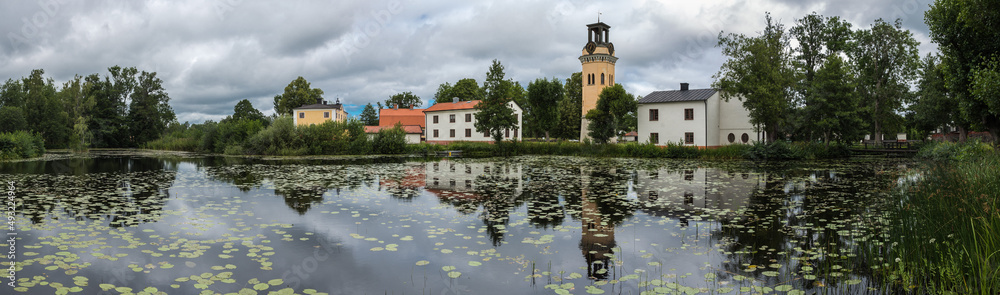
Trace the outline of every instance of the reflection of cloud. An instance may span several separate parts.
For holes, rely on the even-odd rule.
[[[663,216],[674,217],[686,222],[689,215],[699,215],[707,213],[721,217],[731,217],[740,209],[746,206],[750,195],[760,188],[764,186],[764,175],[757,173],[735,173],[713,168],[682,169],[681,170],[661,169],[636,172],[635,187],[643,211],[655,216]]]

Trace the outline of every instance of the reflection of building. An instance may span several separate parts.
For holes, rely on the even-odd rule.
[[[425,186],[425,181],[426,175],[424,171],[425,167],[422,165],[417,166],[411,166],[406,169],[404,174],[396,176],[394,175],[381,175],[379,181],[380,189],[384,187],[389,194],[395,197],[408,199],[417,196],[420,189]]]
[[[330,121],[345,121],[347,117],[347,114],[339,100],[334,104],[329,104],[324,100],[318,99],[316,104],[304,105],[293,109],[293,118],[295,126],[306,126],[314,124],[321,124]]]
[[[588,276],[593,279],[603,280],[608,278],[608,271],[610,271],[610,255],[614,253],[613,249],[616,245],[615,240],[615,228],[612,222],[605,220],[598,207],[598,203],[588,199],[587,192],[587,188],[582,191],[581,204],[582,209],[581,216],[582,225],[580,247],[587,264]]]
[[[425,190],[441,197],[450,197],[462,199],[474,199],[479,197],[475,192],[482,188],[497,186],[497,183],[483,182],[491,178],[498,178],[508,180],[514,180],[513,195],[519,195],[522,190],[521,175],[521,165],[508,165],[483,162],[460,162],[444,160],[439,162],[424,163],[425,179]]]
[[[765,180],[764,175],[757,173],[737,173],[711,168],[693,168],[687,169],[661,169],[649,171],[638,171],[635,180],[635,190],[645,210],[655,215],[664,216],[675,216],[682,217],[684,213],[727,210],[734,212],[745,205],[748,201],[750,195],[757,189],[764,186]]]

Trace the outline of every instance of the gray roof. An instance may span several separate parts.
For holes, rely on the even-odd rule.
[[[638,104],[657,103],[681,102],[694,101],[705,101],[718,91],[714,89],[695,89],[691,90],[655,91],[638,100]]]

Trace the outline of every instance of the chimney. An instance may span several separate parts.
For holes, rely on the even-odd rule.
[[[398,110],[398,104],[393,104],[393,108],[394,110]]]
[[[317,102],[315,103],[319,104],[323,104],[323,102],[322,98],[317,98]]]
[[[452,101],[453,103],[457,103],[461,100],[457,97],[453,97]]]
[[[683,91],[688,91],[689,89],[689,83],[680,83],[680,90]]]

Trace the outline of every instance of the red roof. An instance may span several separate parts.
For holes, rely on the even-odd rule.
[[[410,125],[416,125],[424,128],[425,123],[424,112],[423,114],[424,109],[411,109],[407,108],[405,109],[380,109],[379,114],[379,126],[386,127],[386,126],[390,127],[395,125],[398,123],[405,126]]]
[[[624,136],[629,137],[638,136],[638,133],[635,131],[631,131],[633,132],[629,132],[624,135]]]
[[[471,101],[461,101],[456,103],[446,102],[438,103],[424,110],[424,112],[442,111],[455,110],[468,109],[472,109],[482,101],[480,100],[473,100]]]
[[[413,125],[403,125],[402,128],[405,133],[410,134],[422,134],[422,130],[421,126]],[[395,126],[365,126],[365,133],[376,133],[383,129],[390,129]]]

